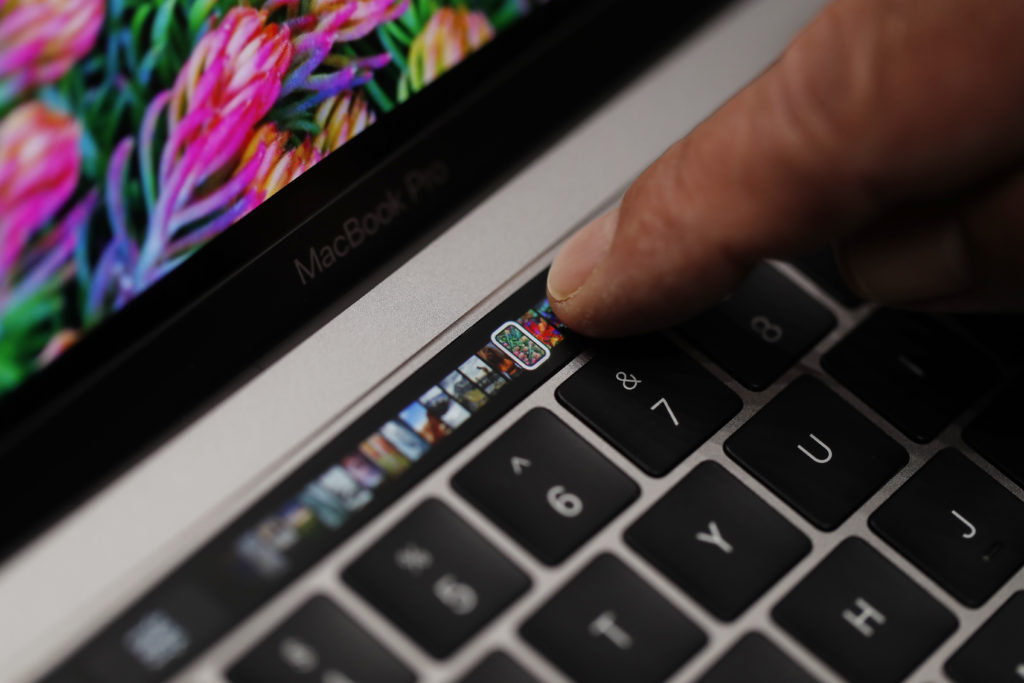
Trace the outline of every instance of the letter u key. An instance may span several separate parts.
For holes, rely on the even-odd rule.
[[[831,460],[833,455],[832,450],[828,445],[812,433],[809,434],[810,438],[820,446],[824,454],[823,456],[817,456],[813,454],[806,448],[802,445],[797,445],[797,449],[817,464],[826,464]]]

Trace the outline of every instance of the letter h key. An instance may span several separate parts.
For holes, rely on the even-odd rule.
[[[886,620],[886,616],[861,597],[856,597],[855,602],[856,612],[848,608],[842,612],[842,618],[865,637],[870,639],[875,633],[876,625],[881,626],[885,624]]]

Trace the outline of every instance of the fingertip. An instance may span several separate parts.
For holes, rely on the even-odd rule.
[[[566,302],[580,291],[593,272],[609,251],[618,221],[618,209],[616,208],[593,220],[570,237],[558,252],[548,273],[547,286],[549,297],[553,304]]]
[[[548,274],[547,283],[548,299],[556,316],[576,332],[588,336],[609,336],[602,326],[603,312],[597,302],[600,298],[589,295],[596,286],[592,281],[594,272],[608,256],[619,219],[619,209],[615,208],[598,217],[580,229],[565,242],[556,255]]]

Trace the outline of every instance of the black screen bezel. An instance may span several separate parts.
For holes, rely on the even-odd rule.
[[[533,13],[465,62],[347,144],[214,241],[12,394],[0,399],[0,502],[0,511],[9,523],[0,528],[0,555],[15,549],[18,543],[74,505],[339,312],[372,283],[380,280],[493,186],[586,112],[718,5],[721,0],[669,3],[644,12],[624,0],[558,0]],[[360,249],[359,257],[301,287],[292,260],[337,230],[336,213],[359,214],[365,202],[377,202],[409,169],[424,167],[441,159],[451,176],[447,185]],[[494,120],[508,121],[512,110],[516,123],[495,131]],[[473,286],[453,278],[452,287]]]

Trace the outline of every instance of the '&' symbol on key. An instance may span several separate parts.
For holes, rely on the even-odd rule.
[[[637,388],[637,387],[642,381],[632,374],[628,374],[622,371],[618,371],[615,376],[616,380],[620,382],[623,388],[627,391],[631,391]]]

